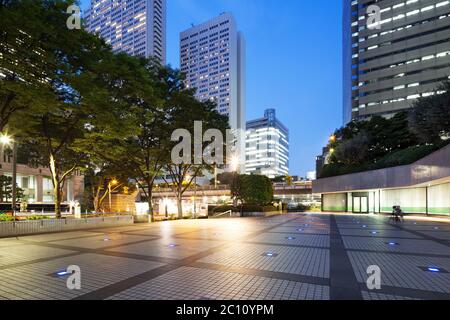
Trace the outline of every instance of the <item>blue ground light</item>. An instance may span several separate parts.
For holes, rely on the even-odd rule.
[[[58,271],[54,274],[56,274],[56,276],[60,277],[64,277],[70,274],[71,273],[67,272],[68,271],[64,269],[59,271]]]
[[[428,270],[429,272],[438,273],[442,271],[438,268],[436,267],[428,267]]]

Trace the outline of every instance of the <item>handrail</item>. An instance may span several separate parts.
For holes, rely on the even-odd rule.
[[[215,218],[220,217],[224,215],[229,214],[231,218],[232,210],[228,210],[228,211],[212,216]]]

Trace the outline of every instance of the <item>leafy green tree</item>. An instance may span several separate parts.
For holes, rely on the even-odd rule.
[[[268,177],[259,175],[237,175],[232,185],[231,190],[232,195],[238,199],[243,203],[253,205],[266,205],[270,203],[273,199],[273,187],[272,183]]]
[[[10,202],[12,199],[12,177],[1,175],[0,178],[0,202]],[[23,199],[24,195],[24,190],[16,186],[16,201],[19,202]]]
[[[195,91],[183,88],[183,89],[173,94],[170,103],[170,116],[169,137],[176,129],[184,129],[191,133],[191,136],[194,137],[194,125],[195,121],[202,121],[202,137],[205,132],[210,129],[218,129],[224,138],[226,135],[226,131],[229,127],[227,117],[218,113],[216,109],[216,104],[210,101],[204,102],[199,102],[194,96]],[[184,193],[191,187],[196,177],[200,175],[205,171],[212,171],[214,164],[207,164],[204,160],[202,164],[195,164],[193,160],[194,158],[194,138],[191,138],[191,153],[187,155],[190,160],[181,164],[175,164],[170,161],[164,166],[164,170],[170,175],[170,181],[166,180],[177,199],[178,215],[181,220],[183,217],[182,198]],[[210,142],[203,142],[201,150],[205,150]],[[222,145],[223,159],[225,159],[226,148],[225,144]],[[172,141],[168,153],[178,143]]]
[[[446,81],[436,89],[440,94],[420,98],[413,104],[413,108],[410,114],[409,120],[411,129],[420,139],[420,141],[424,143],[441,144],[445,141],[450,141],[450,81]]]
[[[336,148],[333,154],[334,159],[339,159],[340,163],[347,164],[359,164],[363,163],[367,160],[368,156],[369,144],[369,139],[364,132],[360,132],[359,134],[352,138],[347,140],[342,141]]]
[[[231,185],[233,182],[234,177],[235,173],[229,172],[224,172],[217,175],[217,182],[223,185]],[[213,184],[215,183],[214,178],[210,180],[211,184]]]
[[[379,116],[373,116],[371,119],[363,121],[354,121],[336,131],[327,148],[334,151],[330,157],[330,162],[336,164],[356,165],[366,163],[375,163],[382,158],[395,151],[418,145],[419,141],[416,135],[409,127],[407,112],[399,112],[390,118],[386,118]]]
[[[14,1],[2,0],[0,4],[0,110],[0,131],[4,130],[13,117],[18,117],[37,106],[43,105],[48,97],[48,89],[52,86],[48,78],[58,67],[60,58],[58,48],[61,43],[67,40],[67,36],[61,37],[67,16],[65,12],[68,6],[75,1],[57,0],[53,1],[33,0],[18,0]]]
[[[24,1],[15,2],[7,8],[7,16],[15,18],[21,14],[27,17],[24,24],[16,24],[15,27],[20,26],[20,32],[25,34],[31,45],[29,49],[38,51],[37,65],[41,67],[36,70],[31,64],[30,74],[36,71],[39,76],[38,83],[43,82],[39,87],[40,98],[37,103],[18,116],[8,118],[8,130],[14,134],[16,140],[28,148],[33,163],[50,168],[55,196],[55,212],[57,217],[61,217],[61,203],[65,181],[77,170],[83,170],[88,159],[88,155],[80,151],[78,147],[86,136],[86,132],[101,118],[108,115],[105,97],[106,91],[98,86],[100,75],[96,72],[99,66],[112,55],[110,47],[97,37],[82,30],[69,30],[66,26],[67,15],[66,10],[72,1]],[[33,82],[23,84],[20,76],[14,76],[11,81],[15,86],[18,82],[26,90],[34,91]],[[13,63],[5,67],[11,73],[19,75],[23,72],[19,66],[17,73]],[[10,59],[22,59],[21,55],[17,54]],[[18,42],[13,33],[11,43]],[[37,34],[34,28],[44,26]],[[10,101],[9,108],[14,104]],[[27,98],[27,93],[21,96]],[[26,64],[28,60],[20,62]],[[14,101],[21,101],[21,97]]]

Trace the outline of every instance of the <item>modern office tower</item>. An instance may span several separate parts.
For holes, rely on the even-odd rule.
[[[84,15],[85,21],[85,28],[90,32],[97,34],[112,46],[113,50],[124,52],[130,55],[147,57],[154,56],[160,59],[162,64],[166,65],[166,0],[91,0],[90,6],[86,11]]]
[[[245,41],[242,33],[237,31],[237,27],[234,17],[229,13],[224,13],[209,21],[193,27],[180,34],[180,59],[181,71],[186,74],[186,83],[188,87],[197,89],[196,96],[200,101],[210,100],[216,102],[218,112],[229,117],[229,125],[236,135],[235,154],[239,159],[239,172],[245,172],[245,128],[246,122],[245,117],[246,107],[245,86],[246,50]]]
[[[276,113],[274,109],[266,110],[263,118],[247,122],[246,139],[246,163],[245,170],[247,174],[258,174],[265,175],[271,178],[278,176],[284,176],[289,174],[289,131],[276,117]]]
[[[390,116],[396,112],[410,108],[415,99],[441,93],[436,89],[442,81],[449,79],[450,71],[450,2],[446,0],[344,0],[343,30],[344,102],[343,100],[344,124],[353,119],[364,119],[374,115]],[[378,6],[381,17],[379,21],[372,15],[367,14],[371,5]]]

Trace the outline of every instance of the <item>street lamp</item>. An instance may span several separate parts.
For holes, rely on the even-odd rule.
[[[108,184],[109,201],[109,209],[111,214],[112,212],[112,203],[111,194],[112,190],[111,192],[111,187],[118,184],[118,181],[115,179],[111,180],[110,180]]]
[[[17,145],[15,141],[9,136],[5,134],[1,134],[0,137],[0,144],[4,145],[5,146],[11,146],[13,151],[12,160],[13,160],[12,169],[12,208],[14,220],[15,222],[16,214],[16,202],[17,190],[16,186],[17,168]]]
[[[239,164],[240,164],[239,157],[236,155],[234,155],[231,159],[231,163],[230,161],[232,171],[235,172],[239,171],[238,170]]]

